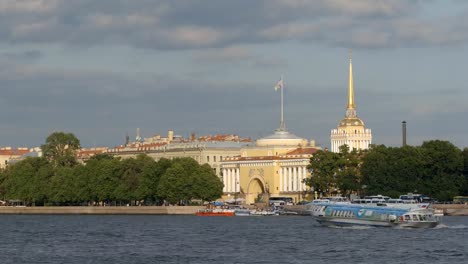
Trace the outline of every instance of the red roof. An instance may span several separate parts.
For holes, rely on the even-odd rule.
[[[21,156],[27,153],[29,153],[29,150],[27,149],[2,149],[4,150],[0,150],[0,155],[5,156]]]
[[[307,147],[305,148],[298,148],[287,153],[286,155],[310,155],[315,154],[318,150],[318,149],[311,147]]]

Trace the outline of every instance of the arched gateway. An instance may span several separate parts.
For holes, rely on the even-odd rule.
[[[263,198],[263,202],[267,202],[268,197],[266,195],[266,186],[264,181],[261,177],[257,176],[255,176],[250,179],[250,181],[248,185],[246,196],[246,203],[249,204],[257,202],[258,200]]]

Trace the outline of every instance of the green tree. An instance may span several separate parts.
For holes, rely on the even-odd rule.
[[[77,183],[77,176],[74,168],[66,167],[59,167],[56,172],[56,174],[51,177],[49,185],[49,202],[51,202],[60,205],[67,205],[74,204],[80,201],[78,194]]]
[[[203,201],[212,201],[217,199],[221,197],[223,193],[223,183],[219,179],[212,169],[208,164],[204,164],[198,168],[192,176],[192,180],[193,182],[192,186],[194,194],[193,198],[200,199]]]
[[[464,177],[464,181],[463,186],[461,190],[461,195],[468,196],[468,148],[464,148],[462,154],[463,154],[464,166],[463,173]]]
[[[172,164],[171,160],[163,158],[156,162],[154,160],[145,162],[144,166],[141,173],[141,183],[138,191],[138,195],[144,199],[148,203],[159,202],[161,199],[157,191],[158,186],[161,178],[164,174],[168,168],[170,168]]]
[[[350,195],[352,193],[357,193],[361,188],[361,177],[359,167],[362,153],[354,149],[350,153],[348,145],[344,145],[340,147],[339,158],[337,161],[336,182],[336,185],[342,194],[346,196]]]
[[[415,191],[421,188],[421,179],[424,173],[425,159],[423,152],[417,147],[407,146],[400,148],[390,148],[380,145],[370,149],[363,159],[363,163],[361,169],[363,179],[363,183],[366,187],[366,194],[372,195],[379,194],[385,195],[393,197],[397,197],[401,194]]]
[[[186,176],[188,175],[182,165],[178,163],[174,163],[171,167],[167,169],[166,173],[161,177],[158,187],[158,193],[161,197],[167,201],[172,204],[176,204],[183,200],[187,200],[191,198],[191,194],[189,178]]]
[[[43,204],[48,201],[49,185],[49,181],[53,174],[53,170],[49,162],[44,158],[36,158],[28,157],[28,158],[10,166],[5,171],[3,186],[6,199],[11,200],[21,200],[29,204],[38,205]]]
[[[115,191],[119,184],[120,173],[121,173],[120,167],[120,163],[119,159],[99,158],[91,159],[87,162],[85,167],[80,177],[84,177],[83,179],[89,183],[89,185],[84,185],[83,181],[81,186],[86,186],[87,191],[82,194],[83,196],[87,196],[91,198],[91,201],[98,202],[103,202],[107,203],[111,201],[116,201],[116,196]]]
[[[308,169],[312,171],[312,176],[306,180],[306,184],[318,192],[326,195],[332,192],[333,189],[336,188],[336,182],[337,160],[339,159],[339,155],[333,152],[320,150],[313,155],[311,159],[310,165],[308,165]]]
[[[45,143],[41,147],[43,154],[54,166],[54,167],[65,166],[71,167],[77,164],[76,156],[76,152],[80,149],[80,143],[79,139],[75,137],[74,133],[55,132],[48,136]]]
[[[423,193],[444,201],[450,200],[460,192],[464,184],[464,179],[463,175],[464,163],[462,151],[451,143],[447,141],[435,140],[423,142],[421,148],[426,159],[426,172],[423,178],[423,187],[421,190]]]

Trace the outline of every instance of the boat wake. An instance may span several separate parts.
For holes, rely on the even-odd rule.
[[[334,225],[330,225],[329,227],[338,229],[342,229],[359,230],[363,230],[376,228],[372,226],[358,225],[341,226]]]
[[[468,226],[466,225],[461,224],[459,225],[448,226],[444,224],[439,224],[439,225],[434,228],[437,229],[445,229],[443,228],[452,229],[468,229]]]

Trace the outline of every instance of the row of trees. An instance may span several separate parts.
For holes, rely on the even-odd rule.
[[[148,156],[143,154],[136,157],[122,160],[106,154],[94,156],[84,164],[79,164],[76,160],[76,152],[80,147],[79,140],[72,134],[57,132],[47,138],[46,144],[42,146],[44,156],[39,158],[28,158],[10,166],[6,170],[0,171],[0,194],[6,200],[20,200],[32,205],[53,204],[59,205],[70,204],[93,204],[97,203],[114,204],[134,204],[142,202],[146,204],[159,204],[163,201],[175,204],[197,199],[204,201],[210,201],[221,197],[223,185],[208,164],[200,165],[192,158],[162,159],[157,162]]]
[[[425,194],[442,201],[450,200],[457,195],[468,195],[468,148],[461,150],[447,141],[434,140],[425,142],[421,146],[387,147],[382,145],[372,146],[369,150],[363,151],[349,150],[347,145],[342,146],[339,153],[321,151],[312,156],[309,168],[313,173],[313,177],[309,178],[306,183],[315,190],[325,194],[339,193],[346,195],[353,193],[360,195],[371,194],[380,194],[395,197],[410,192],[416,192]]]

